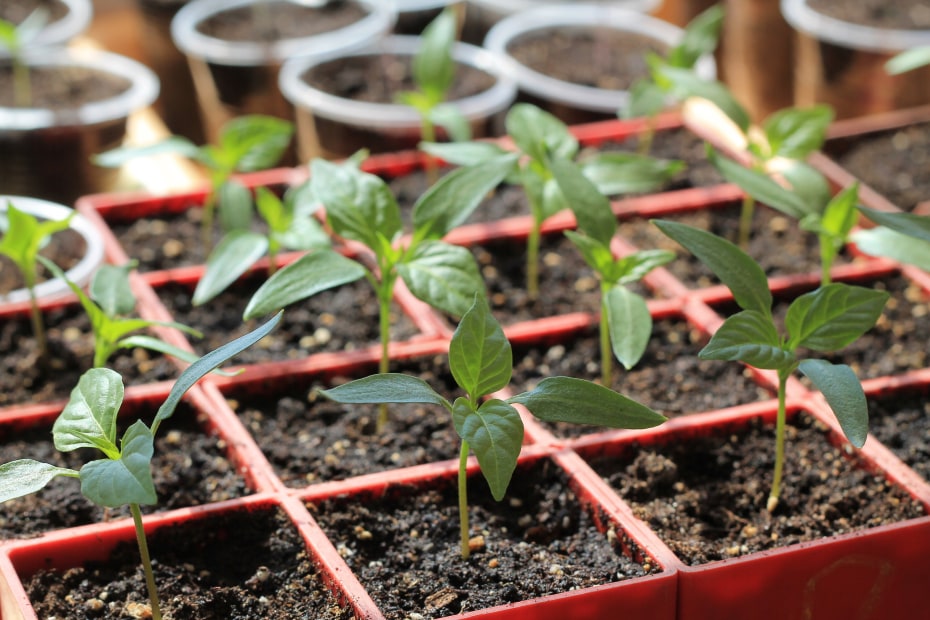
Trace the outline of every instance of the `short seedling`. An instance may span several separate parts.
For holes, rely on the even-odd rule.
[[[422,403],[442,406],[451,413],[456,431],[461,439],[458,481],[461,556],[467,560],[470,552],[467,495],[467,463],[469,451],[473,450],[494,498],[499,501],[503,499],[517,463],[525,431],[520,415],[512,404],[521,404],[541,420],[601,425],[616,428],[649,428],[661,424],[667,418],[599,384],[568,377],[547,377],[533,390],[507,399],[485,398],[509,385],[513,367],[511,346],[499,325],[492,316],[485,300],[476,299],[457,327],[449,346],[449,364],[456,383],[467,395],[450,402],[421,379],[407,375],[390,373],[371,376],[320,392],[324,396],[337,402],[351,404],[374,403]]]
[[[39,7],[18,25],[5,20],[0,19],[0,46],[8,50],[12,62],[13,74],[13,92],[15,104],[20,107],[29,107],[32,103],[32,97],[31,78],[29,68],[24,58],[24,53],[27,47],[47,24],[49,16],[47,9]]]
[[[202,224],[204,243],[211,246],[214,211],[219,204],[221,218],[239,219],[239,214],[251,210],[251,194],[242,184],[232,179],[234,173],[251,172],[269,168],[278,162],[288,147],[293,133],[292,123],[273,117],[261,115],[248,115],[231,120],[222,128],[218,144],[198,147],[182,136],[173,136],[154,144],[138,147],[122,147],[95,156],[94,160],[99,166],[118,167],[135,158],[170,153],[186,157],[204,166],[209,172],[211,188],[204,202]]]
[[[95,368],[84,373],[52,430],[56,449],[66,452],[82,448],[97,449],[104,453],[104,458],[86,463],[78,471],[28,459],[21,459],[0,465],[0,503],[37,492],[59,476],[78,478],[81,483],[81,492],[87,499],[103,507],[114,508],[128,504],[133,519],[150,601],[152,618],[158,620],[162,618],[157,590],[142,521],[140,506],[157,504],[157,496],[152,477],[151,462],[154,452],[154,437],[161,423],[172,416],[183,395],[199,380],[218,366],[255,343],[275,328],[281,317],[277,316],[252,332],[217,349],[195,362],[184,371],[157,412],[150,428],[140,419],[128,427],[121,439],[117,440],[117,419],[124,393],[123,383],[119,374],[109,369]]]
[[[13,261],[21,273],[25,288],[29,291],[30,301],[30,315],[33,331],[40,357],[44,358],[47,352],[47,341],[44,324],[35,291],[37,280],[37,267],[39,252],[53,234],[69,227],[73,213],[65,219],[40,221],[32,215],[16,208],[14,204],[8,201],[6,215],[7,224],[5,233],[0,241],[0,254],[5,255]]]
[[[864,393],[857,377],[849,366],[816,359],[801,359],[798,351],[803,348],[821,352],[832,352],[845,347],[874,326],[889,296],[887,292],[839,283],[830,284],[800,296],[790,304],[785,320],[786,337],[779,334],[772,312],[772,296],[764,273],[756,262],[732,243],[705,231],[678,223],[660,220],[654,222],[663,232],[689,250],[710,268],[729,289],[742,311],[726,319],[699,354],[704,359],[739,361],[761,369],[775,370],[778,378],[775,469],[766,509],[773,512],[779,500],[784,460],[787,380],[796,370],[800,370],[824,396],[850,443],[856,447],[864,446],[868,431],[868,408]]]
[[[574,160],[579,151],[579,144],[566,125],[552,115],[531,104],[515,104],[506,116],[507,133],[515,143],[520,159],[514,159],[507,171],[507,182],[522,185],[525,191],[533,221],[527,240],[526,287],[531,300],[539,295],[539,250],[542,226],[545,220],[567,208],[571,209],[581,231],[597,239],[612,225],[615,217],[605,196],[651,190],[668,180],[682,168],[681,162],[670,162],[628,153],[601,153],[576,164]],[[507,150],[489,142],[441,143],[420,145],[428,153],[455,164],[470,165],[500,157]]]
[[[335,164],[319,159],[311,163],[311,191],[325,206],[327,222],[337,236],[363,244],[373,254],[375,265],[369,267],[330,248],[309,253],[275,273],[254,295],[243,314],[246,319],[264,315],[333,287],[366,278],[375,290],[379,306],[381,351],[380,372],[387,372],[389,363],[390,311],[396,281],[399,276],[413,295],[435,308],[459,317],[467,310],[476,292],[484,293],[484,284],[473,256],[468,249],[443,242],[441,238],[467,218],[488,192],[498,185],[516,156],[512,154],[503,154],[496,159],[474,167],[460,168],[446,175],[421,196],[414,207],[412,235],[406,243],[401,243],[402,229],[400,209],[385,182],[376,176],[361,171],[353,164]],[[382,408],[378,424],[379,432],[386,422],[387,410]]]

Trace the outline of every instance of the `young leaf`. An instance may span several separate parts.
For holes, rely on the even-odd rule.
[[[600,193],[610,195],[636,193],[651,191],[669,181],[684,168],[684,162],[663,160],[632,153],[608,152],[599,154],[580,163],[585,177],[594,183]]]
[[[796,219],[800,219],[809,213],[816,212],[818,205],[811,206],[801,200],[799,196],[778,184],[766,175],[739,164],[717,154],[712,149],[708,149],[708,158],[727,180],[737,185],[744,191],[755,199],[776,209]]]
[[[524,428],[519,413],[510,405],[495,398],[482,403],[475,412],[466,398],[458,398],[452,407],[453,421],[456,431],[475,453],[483,474],[488,483],[494,498],[498,501],[502,500],[514,472],[524,436]]]
[[[608,243],[604,243],[594,238],[576,232],[571,230],[565,230],[564,234],[579,250],[587,265],[591,267],[597,274],[609,274],[612,270],[612,268],[615,263],[615,259]],[[604,278],[611,281],[615,281],[608,278]]]
[[[626,284],[639,281],[654,269],[665,265],[674,260],[676,254],[667,250],[641,250],[618,259],[614,269],[610,274],[610,280],[619,284]]]
[[[199,306],[214,298],[242,275],[264,255],[268,248],[268,238],[261,234],[238,228],[226,234],[210,253],[205,270],[195,289],[192,299],[193,306]]]
[[[523,404],[534,416],[545,421],[596,425],[614,428],[640,429],[654,427],[666,421],[666,417],[641,404],[598,384],[571,377],[547,377],[540,382],[534,390],[509,398],[506,402]]]
[[[614,355],[628,370],[638,363],[646,349],[652,330],[652,320],[645,299],[623,286],[613,286],[606,294],[604,304],[608,318],[610,342]]]
[[[684,35],[680,43],[669,52],[669,63],[676,67],[691,68],[702,55],[712,53],[717,47],[720,32],[724,18],[724,9],[722,4],[715,4],[694,17],[684,28]]]
[[[269,168],[277,163],[290,143],[294,128],[292,123],[275,117],[264,115],[248,115],[232,119],[223,126],[219,147],[222,153],[222,160],[228,169],[243,172],[251,172]]]
[[[81,490],[83,495],[96,504],[107,507],[119,507],[128,504],[151,505],[158,502],[151,471],[151,460],[154,453],[154,439],[152,433],[141,420],[137,420],[124,433],[121,443],[122,449],[117,459],[102,459],[87,463],[80,469]]]
[[[617,228],[616,217],[611,209],[609,201],[583,173],[577,164],[561,158],[551,158],[548,163],[561,192],[575,216],[578,226],[581,231],[605,244],[609,243]]]
[[[510,152],[495,144],[490,142],[474,141],[470,142],[434,143],[419,143],[418,148],[428,154],[455,165],[464,166],[472,166],[482,164],[489,160],[508,155]]]
[[[92,156],[93,163],[99,166],[113,168],[120,167],[132,160],[139,157],[146,157],[167,154],[174,154],[195,160],[201,160],[201,149],[188,139],[180,136],[172,136],[150,145],[120,147]]]
[[[434,391],[426,382],[419,378],[397,373],[380,373],[343,384],[327,390],[319,390],[321,395],[333,401],[345,404],[411,403],[420,403],[440,405],[451,411],[452,405],[445,399]]]
[[[59,476],[77,477],[79,475],[77,471],[29,459],[20,459],[0,465],[0,503],[4,502],[36,492],[44,488],[50,481]]]
[[[763,128],[773,156],[780,156],[791,159],[801,160],[821,147],[825,139],[826,131],[834,116],[832,106],[822,104],[806,108],[788,108],[775,112],[764,121]]]
[[[745,310],[729,317],[714,334],[709,342],[699,353],[700,359],[708,359],[732,361],[742,361],[757,368],[768,369],[788,369],[795,361],[795,355],[783,346],[773,323],[771,315],[752,310]]]
[[[449,346],[449,364],[456,383],[474,400],[501,389],[509,383],[512,375],[513,362],[511,346],[502,329],[491,313],[485,301],[479,298],[473,298],[472,305],[462,318],[454,333]]]
[[[730,90],[721,82],[702,79],[691,70],[678,68],[661,63],[655,66],[654,71],[659,79],[667,81],[676,98],[681,101],[693,97],[707,99],[715,105],[744,132],[749,128],[751,120],[747,111],[733,96]]]
[[[136,299],[131,289],[129,278],[129,273],[136,267],[136,262],[132,261],[121,266],[102,264],[95,273],[89,288],[89,296],[99,307],[104,313],[111,317],[130,313],[135,309]]]
[[[625,119],[641,117],[652,117],[661,112],[666,107],[666,92],[652,80],[642,78],[634,82],[629,91],[629,97],[627,105],[620,112],[620,117]]]
[[[837,418],[845,435],[855,447],[860,448],[865,444],[868,432],[868,408],[867,401],[860,382],[850,367],[846,365],[835,365],[823,360],[809,359],[799,363],[799,370],[812,380],[813,384],[824,396]]]
[[[517,103],[510,108],[505,120],[507,134],[512,138],[519,149],[535,160],[542,162],[549,157],[571,159],[576,155],[579,147],[577,139],[570,133],[564,123],[553,115],[531,104]]]
[[[52,431],[56,449],[64,452],[86,447],[98,449],[111,458],[118,458],[119,450],[116,444],[116,420],[124,395],[122,377],[116,372],[106,368],[94,368],[85,372],[80,378],[78,384],[72,391],[69,401],[55,422]]]
[[[467,117],[462,113],[458,107],[452,104],[439,104],[428,111],[427,119],[437,126],[444,128],[451,140],[461,142],[470,140],[472,136],[472,127]]]
[[[473,302],[475,294],[484,295],[484,283],[472,253],[466,248],[437,241],[428,241],[416,246],[411,256],[397,266],[398,272],[413,295],[438,309],[456,316],[462,316]]]
[[[784,324],[790,336],[789,348],[803,347],[824,352],[835,351],[848,345],[874,326],[890,295],[886,292],[840,283],[834,283],[800,296],[790,304]]]
[[[414,80],[420,90],[426,94],[436,104],[443,100],[455,77],[455,62],[452,56],[452,49],[455,41],[456,29],[456,17],[454,9],[450,7],[444,10],[425,27],[420,37],[420,48],[413,58],[412,69]]]
[[[857,231],[852,234],[852,240],[860,251],[873,256],[880,256],[890,258],[906,264],[914,265],[926,271],[930,271],[930,244],[921,237],[913,236],[882,226],[870,229]]]
[[[894,231],[918,238],[930,244],[930,217],[909,213],[887,212],[859,206],[859,210],[872,221]]]

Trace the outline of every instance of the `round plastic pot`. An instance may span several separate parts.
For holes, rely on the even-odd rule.
[[[61,47],[65,45],[84,31],[90,25],[93,14],[93,5],[91,0],[59,0],[67,9],[65,14],[57,20],[46,24],[29,43],[29,48]],[[9,51],[5,46],[0,48],[0,58],[9,58]]]
[[[923,104],[930,100],[930,68],[926,67],[895,76],[889,75],[883,65],[897,53],[911,48],[930,44],[930,30],[911,30],[882,28],[847,22],[820,13],[813,9],[806,0],[781,0],[781,9],[785,19],[796,31],[794,101],[796,106],[808,106],[817,103],[827,103],[835,109],[837,118],[847,118]]]
[[[125,57],[96,50],[60,49],[27,56],[27,65],[34,67],[81,67],[120,77],[129,81],[129,87],[117,96],[76,107],[57,109],[0,107],[0,168],[5,172],[0,178],[0,192],[48,199],[70,204],[80,195],[102,191],[112,186],[118,171],[92,165],[90,155],[120,146],[125,136],[127,119],[134,112],[151,104],[158,94],[159,84],[154,74],[144,65]]]
[[[541,106],[567,123],[574,124],[615,117],[620,109],[626,106],[629,99],[629,91],[598,88],[574,83],[543,74],[517,61],[508,49],[523,37],[561,30],[610,30],[621,33],[639,34],[669,46],[677,45],[683,35],[683,30],[669,23],[629,9],[603,5],[551,5],[520,11],[500,21],[489,31],[483,46],[498,56],[502,72],[517,83],[521,98]],[[695,71],[705,79],[715,78],[716,66],[712,55],[707,55],[698,60]]]
[[[247,114],[267,114],[290,120],[294,112],[277,87],[279,71],[283,62],[292,57],[358,49],[382,37],[393,25],[396,15],[392,4],[373,0],[354,0],[369,13],[361,20],[348,26],[316,35],[267,42],[229,41],[205,35],[198,30],[198,25],[216,14],[257,4],[256,0],[193,0],[176,13],[171,25],[171,35],[176,45],[187,57],[200,105],[206,138],[211,143],[217,143],[222,125],[233,118]]]
[[[375,63],[382,54],[411,59],[420,47],[418,37],[393,36],[360,50],[345,53],[337,52],[319,56],[294,58],[285,64],[280,74],[280,87],[285,96],[296,108],[299,149],[303,161],[318,156],[330,158],[346,157],[363,148],[379,153],[415,148],[421,137],[421,116],[414,108],[401,104],[357,101],[318,89],[308,84],[303,77],[307,72],[323,70],[330,63],[336,64],[343,57],[370,57]],[[516,89],[512,81],[500,75],[495,58],[485,50],[463,43],[456,43],[452,52],[455,62],[481,71],[495,78],[494,84],[485,91],[450,102],[469,120],[473,136],[477,138],[500,135],[503,131],[503,117],[516,95]]]

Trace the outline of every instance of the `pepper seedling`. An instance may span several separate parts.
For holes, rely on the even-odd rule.
[[[28,213],[17,209],[12,202],[8,200],[6,214],[6,230],[0,241],[0,253],[11,259],[20,271],[30,299],[30,319],[40,358],[44,358],[47,353],[47,340],[44,324],[35,291],[37,280],[37,265],[39,258],[39,252],[53,234],[69,227],[73,213],[61,220],[40,220]]]
[[[648,191],[669,180],[682,168],[683,163],[666,161],[629,153],[599,153],[580,162],[574,161],[580,150],[578,141],[563,122],[532,104],[519,103],[511,107],[506,118],[506,128],[520,157],[512,162],[507,172],[507,183],[521,185],[525,191],[533,221],[527,238],[526,285],[529,298],[536,299],[539,293],[539,250],[542,226],[545,220],[567,208],[571,209],[581,231],[598,239],[615,219],[606,195]],[[502,147],[488,142],[473,141],[456,143],[424,143],[420,147],[430,154],[458,165],[472,165],[499,157],[508,151]]]
[[[378,302],[381,349],[379,372],[387,372],[389,367],[390,311],[396,281],[399,276],[413,295],[435,308],[459,317],[467,310],[476,292],[483,294],[484,284],[474,257],[468,249],[443,242],[441,238],[470,215],[488,192],[499,184],[517,155],[504,154],[478,166],[459,168],[444,176],[417,200],[413,213],[413,232],[406,244],[401,244],[402,228],[400,208],[386,183],[376,176],[359,170],[353,163],[335,164],[318,158],[311,163],[310,191],[324,204],[328,225],[337,236],[363,244],[372,254],[375,265],[367,266],[332,249],[324,249],[309,253],[276,272],[255,293],[244,311],[244,319],[261,316],[330,288],[365,278],[374,288]],[[386,408],[381,409],[377,429],[383,429],[387,416]]]
[[[868,430],[868,409],[865,395],[857,377],[849,366],[818,359],[800,359],[800,348],[821,352],[834,352],[848,345],[874,326],[889,296],[887,292],[841,283],[830,284],[799,296],[789,305],[784,323],[786,335],[779,334],[772,311],[773,299],[763,270],[753,259],[731,242],[703,230],[670,221],[653,220],[660,230],[697,256],[730,290],[741,311],[727,318],[698,355],[703,359],[739,361],[757,368],[775,370],[778,376],[775,467],[772,485],[766,505],[769,512],[776,508],[780,496],[784,457],[787,381],[796,369],[804,374],[823,395],[837,419],[844,434],[853,446],[861,448],[866,441]]]
[[[374,375],[319,392],[325,397],[343,404],[386,403],[422,403],[442,406],[451,413],[456,431],[461,439],[458,479],[458,496],[460,515],[461,556],[466,560],[469,556],[469,526],[467,496],[467,460],[472,449],[496,501],[503,499],[517,463],[523,440],[524,428],[519,412],[513,405],[520,404],[541,420],[635,429],[655,427],[667,419],[647,407],[598,384],[570,377],[546,377],[535,389],[504,400],[486,397],[501,390],[510,383],[513,365],[511,345],[483,299],[476,298],[461,320],[449,344],[449,364],[456,383],[467,395],[450,402],[418,377],[393,373]]]
[[[20,107],[29,107],[32,103],[32,96],[31,77],[29,68],[24,58],[24,53],[27,47],[38,35],[48,22],[49,14],[45,8],[38,7],[18,25],[0,18],[0,47],[6,48],[10,56],[13,70],[13,94],[16,105]]]
[[[129,283],[129,273],[135,266],[134,262],[122,266],[102,265],[95,273],[90,285],[90,295],[86,294],[78,285],[68,279],[62,270],[42,256],[38,259],[57,277],[62,278],[78,298],[90,321],[94,336],[94,348],[93,367],[103,367],[114,353],[121,349],[143,348],[169,355],[188,362],[194,362],[198,356],[154,337],[133,333],[151,326],[162,326],[175,328],[199,338],[203,336],[200,332],[177,322],[161,322],[125,316],[135,309],[136,300]]]
[[[279,314],[255,330],[219,348],[196,361],[181,374],[155,415],[151,428],[140,419],[130,425],[117,442],[117,420],[124,394],[122,379],[115,371],[104,368],[94,368],[85,372],[72,392],[69,401],[53,425],[52,432],[56,449],[63,452],[86,448],[99,450],[105,457],[84,464],[79,471],[60,467],[30,459],[20,459],[0,465],[0,503],[40,491],[54,479],[60,477],[79,478],[81,485],[81,492],[88,500],[102,507],[113,508],[129,505],[146,580],[153,620],[162,618],[157,590],[142,521],[140,506],[157,504],[157,495],[152,476],[151,462],[154,452],[154,438],[161,423],[173,415],[184,394],[200,379],[226,361],[257,342],[277,326],[280,320]]]
[[[202,230],[205,245],[212,245],[212,234],[214,211],[218,205],[221,220],[227,212],[230,219],[238,219],[236,215],[250,210],[252,199],[249,190],[231,177],[235,173],[252,172],[272,167],[278,162],[288,147],[293,133],[293,124],[277,118],[263,115],[247,115],[230,120],[221,129],[218,144],[198,146],[186,138],[174,135],[153,144],[137,147],[122,147],[96,155],[93,160],[96,164],[107,167],[118,167],[135,158],[169,153],[184,156],[204,166],[209,173],[210,187],[203,206]]]
[[[914,265],[926,271],[930,271],[930,217],[909,213],[886,212],[859,206],[858,209],[869,219],[879,225],[872,228],[858,230],[851,235],[851,239],[859,250],[869,255],[889,258],[904,263]]]

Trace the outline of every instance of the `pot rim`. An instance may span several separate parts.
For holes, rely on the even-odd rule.
[[[469,0],[469,4],[477,5],[480,10],[493,12],[502,15],[509,15],[543,5],[551,5],[564,3],[564,0]],[[664,0],[588,0],[597,4],[610,5],[615,8],[627,9],[638,12],[649,13],[659,8]],[[571,9],[578,8],[574,4]]]
[[[347,124],[384,128],[420,128],[420,115],[414,108],[402,104],[361,102],[339,97],[310,86],[300,77],[304,72],[319,65],[344,57],[371,56],[385,53],[412,56],[420,46],[420,37],[408,35],[394,35],[351,53],[335,52],[320,56],[294,58],[284,63],[279,78],[279,87],[286,98],[294,105],[307,110],[313,115]],[[516,96],[516,84],[498,70],[498,60],[483,48],[458,41],[453,47],[453,58],[457,61],[494,76],[495,82],[488,90],[450,102],[456,105],[467,119],[478,119],[488,117],[507,108]]]
[[[47,67],[62,66],[87,67],[124,78],[130,81],[129,88],[115,97],[65,109],[0,107],[0,132],[27,131],[57,127],[68,127],[93,125],[126,118],[134,111],[152,104],[158,95],[160,86],[158,79],[148,67],[125,56],[94,49],[80,49],[63,48],[54,50],[44,50],[25,56],[29,66],[43,66]]]
[[[914,47],[930,45],[930,30],[912,30],[881,28],[848,22],[819,13],[808,5],[808,0],[780,0],[782,14],[787,22],[798,31],[843,48],[866,50],[874,52],[895,53]]]
[[[369,11],[368,15],[354,23],[339,29],[304,37],[283,39],[268,43],[244,41],[229,41],[206,35],[198,31],[196,25],[215,14],[255,3],[255,0],[193,0],[178,11],[171,23],[171,36],[175,44],[185,55],[216,64],[234,66],[257,66],[269,64],[280,64],[290,57],[321,54],[333,50],[345,51],[358,48],[382,36],[392,28],[396,19],[396,3],[380,0],[353,0]]]
[[[47,220],[62,220],[74,212],[69,228],[81,235],[86,245],[86,252],[76,265],[65,272],[69,280],[82,287],[87,283],[104,259],[104,245],[100,234],[83,215],[66,206],[46,200],[28,197],[8,195],[0,195],[0,212],[5,213],[9,202],[19,209],[39,218]],[[34,289],[37,298],[43,300],[61,296],[72,292],[66,282],[59,278],[52,278],[36,285]],[[25,287],[0,295],[0,303],[14,303],[27,301],[30,297],[29,292]]]
[[[56,21],[47,24],[29,44],[29,48],[60,46],[65,44],[87,29],[92,19],[93,13],[91,0],[58,0],[69,9],[64,16]],[[0,58],[9,58],[9,52],[4,47],[0,52]]]
[[[543,6],[515,13],[501,20],[491,28],[484,41],[484,47],[497,56],[503,73],[513,78],[521,89],[536,96],[576,108],[611,114],[626,106],[630,96],[628,90],[612,90],[580,85],[555,78],[536,71],[518,62],[507,51],[508,44],[517,38],[530,32],[571,26],[609,28],[623,32],[633,32],[649,36],[668,45],[678,44],[685,33],[683,29],[663,20],[633,10],[593,4]],[[698,59],[696,70],[703,79],[716,78],[716,66],[712,53]]]

